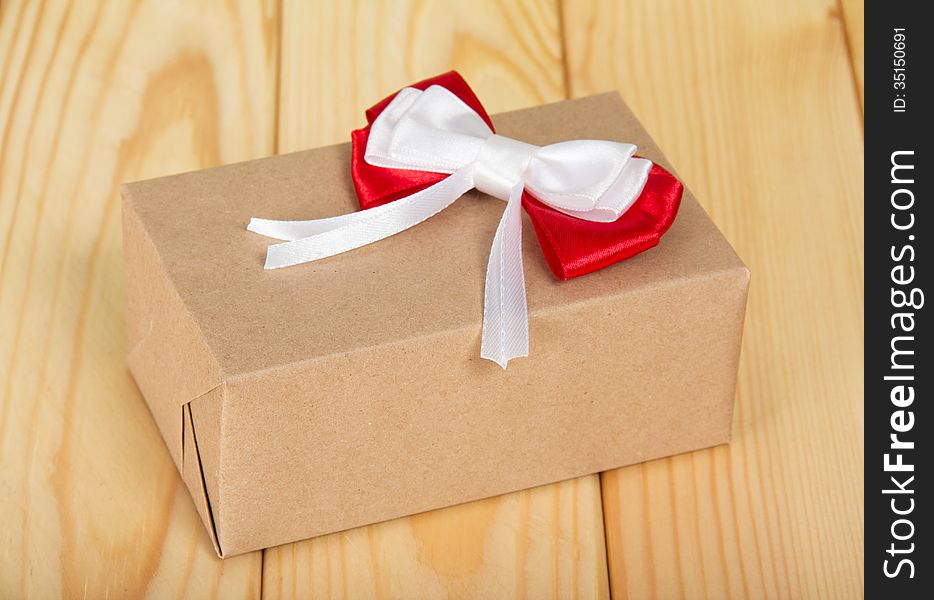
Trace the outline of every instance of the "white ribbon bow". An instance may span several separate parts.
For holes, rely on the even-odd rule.
[[[599,222],[613,222],[621,216],[640,195],[652,164],[649,160],[633,157],[636,147],[631,144],[590,140],[567,141],[540,147],[494,134],[483,119],[458,97],[442,86],[434,85],[423,91],[412,88],[402,89],[371,125],[365,156],[366,163],[380,167],[446,173],[450,176],[426,189],[384,205],[340,216],[308,221],[281,221],[252,218],[247,229],[286,242],[268,246],[265,269],[274,269],[317,260],[351,250],[401,232],[438,213],[473,188],[507,202],[492,244],[486,276],[481,356],[505,367],[510,359],[528,355],[528,318],[521,249],[521,197],[524,189],[550,207],[577,218]]]

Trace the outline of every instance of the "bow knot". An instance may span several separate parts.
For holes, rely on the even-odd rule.
[[[539,147],[495,134],[490,126],[468,105],[445,87],[433,85],[423,91],[412,88],[402,89],[372,124],[365,152],[365,162],[379,167],[452,174],[459,169],[473,164],[475,188],[506,201],[512,189],[520,183],[543,203],[577,218],[600,222],[614,222],[636,200],[644,185],[652,165],[650,161],[633,157],[636,147],[632,144],[591,140],[573,140]]]
[[[371,110],[369,130],[362,130],[365,142],[364,162],[372,167],[448,175],[404,197],[356,213],[309,221],[251,220],[247,229],[285,242],[268,246],[265,268],[278,268],[324,258],[368,244],[402,231],[440,212],[472,188],[508,202],[495,234],[487,267],[481,355],[505,367],[510,359],[528,355],[528,319],[522,261],[522,195],[527,192],[545,207],[529,206],[536,228],[544,227],[544,217],[552,223],[559,212],[574,218],[570,221],[615,224],[641,195],[654,164],[634,155],[635,145],[608,141],[573,140],[540,147],[495,134],[484,111],[460,77],[450,73],[436,79],[460,89],[460,96],[440,84],[406,88]],[[666,202],[658,224],[648,222],[645,226],[654,228],[654,237],[640,234],[624,252],[634,253],[655,244],[677,209],[681,191],[680,184],[665,172],[670,189],[658,197]],[[603,266],[620,259],[602,250]],[[554,254],[546,251],[546,257],[554,269]],[[540,211],[553,209],[552,216]]]
[[[474,186],[480,191],[503,200],[508,200],[511,191],[515,186],[523,183],[523,177],[534,154],[539,147],[502,136],[493,134],[485,140],[479,151],[474,164]]]

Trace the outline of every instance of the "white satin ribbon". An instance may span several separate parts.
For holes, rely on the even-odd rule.
[[[371,125],[365,156],[366,162],[375,166],[451,174],[444,180],[407,197],[375,208],[335,217],[306,221],[281,221],[252,218],[246,229],[284,242],[267,247],[266,270],[313,261],[351,250],[403,231],[440,212],[472,188],[508,202],[493,240],[486,276],[481,356],[505,367],[510,359],[528,356],[528,318],[521,249],[522,220],[521,199],[524,189],[550,207],[580,219],[611,223],[620,217],[640,195],[653,163],[633,156],[636,147],[631,144],[592,140],[575,140],[539,147],[494,134],[480,116],[445,87],[432,86],[425,90],[403,88]]]

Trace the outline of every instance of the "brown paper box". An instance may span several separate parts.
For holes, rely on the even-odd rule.
[[[508,371],[479,357],[484,277],[489,248],[505,203],[472,191],[436,217],[391,238],[327,260],[273,271],[261,268],[268,239],[243,229],[251,216],[305,220],[357,210],[349,169],[350,147],[346,144],[125,185],[122,189],[130,367],[222,557],[728,442],[749,272],[687,190],[677,220],[657,248],[598,272],[562,283],[549,272],[528,219],[523,233],[532,355],[510,362]],[[499,133],[538,145],[574,138],[607,139],[637,143],[641,155],[672,168],[615,92],[499,115],[492,118]]]

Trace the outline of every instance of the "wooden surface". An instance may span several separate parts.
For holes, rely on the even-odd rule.
[[[859,597],[862,584],[862,28],[860,3],[656,0],[625,1],[325,2],[242,0],[234,3],[0,1],[0,563],[0,597],[472,597],[765,598]],[[451,68],[460,69],[492,112],[611,89],[620,91],[753,271],[732,444],[220,561],[215,558],[207,536],[125,366],[118,183],[339,141],[362,120],[362,108],[403,84]]]
[[[842,0],[841,4],[847,37],[846,37],[850,58],[850,62],[853,72],[854,83],[859,97],[861,110],[864,106],[864,0]]]

